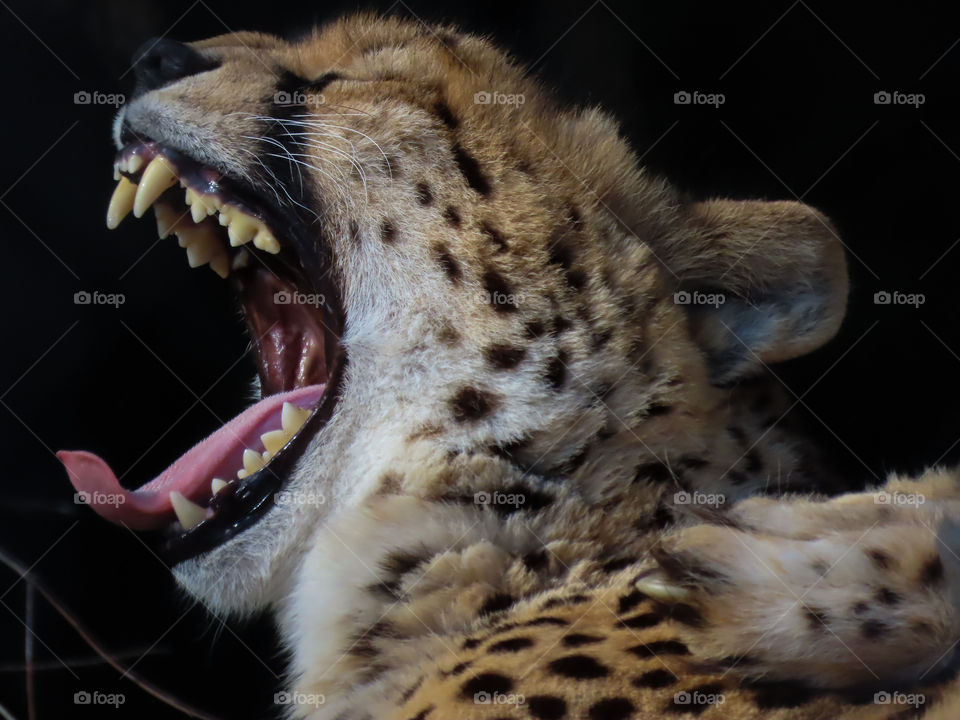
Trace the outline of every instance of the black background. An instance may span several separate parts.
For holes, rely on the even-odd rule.
[[[52,452],[61,448],[88,448],[107,458],[129,487],[139,485],[246,403],[252,369],[238,315],[225,285],[209,270],[191,272],[172,240],[156,244],[152,220],[106,231],[103,218],[112,187],[111,107],[73,104],[75,92],[130,93],[130,54],[151,35],[190,41],[240,28],[293,33],[358,7],[349,2],[148,1],[80,2],[4,0],[0,5],[3,93],[0,228],[3,244],[0,416],[4,452],[0,488],[0,548],[26,566],[124,663],[177,696],[223,717],[276,716],[272,698],[285,665],[267,621],[221,623],[179,595],[165,567],[140,539],[73,504],[72,490]],[[957,212],[960,130],[957,114],[960,24],[932,3],[757,3],[549,2],[488,2],[459,5],[412,1],[364,5],[429,20],[449,19],[474,32],[490,34],[528,63],[569,102],[602,105],[617,116],[645,164],[693,195],[802,199],[831,215],[847,245],[852,285],[849,317],[836,341],[813,355],[777,368],[817,437],[851,478],[863,480],[960,458],[960,411],[954,397],[960,365],[960,331],[957,327],[960,223]],[[98,716],[181,717],[109,667],[89,663],[96,656],[43,600],[34,607],[37,718],[82,715],[72,696],[81,690],[126,694],[120,711],[100,709]],[[0,566],[0,703],[20,719],[27,716],[24,688],[25,582]],[[73,304],[79,290],[125,294],[120,309]],[[680,90],[724,93],[720,109],[674,104]],[[878,290],[924,294],[920,308],[874,305]],[[920,108],[874,104],[876,91],[924,94]]]

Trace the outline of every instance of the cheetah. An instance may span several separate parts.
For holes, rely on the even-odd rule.
[[[257,359],[259,400],[136,491],[123,488],[105,460],[85,450],[58,453],[72,483],[99,515],[138,530],[153,531],[184,590],[219,615],[272,610],[290,659],[288,686],[276,698],[289,717],[322,720],[765,718],[957,718],[960,702],[953,651],[960,636],[960,476],[935,468],[916,479],[893,476],[885,487],[852,493],[785,417],[790,403],[770,365],[808,353],[831,339],[844,317],[848,288],[843,247],[829,219],[803,203],[690,199],[642,168],[612,119],[597,109],[566,109],[494,43],[450,27],[361,13],[292,40],[244,31],[189,44],[154,39],[137,52],[135,94],[115,118],[115,191],[106,214],[109,227],[153,209],[160,237],[176,236],[192,267],[210,266],[238,295]]]

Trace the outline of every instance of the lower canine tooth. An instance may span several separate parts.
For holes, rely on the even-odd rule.
[[[219,240],[210,232],[205,232],[198,235],[190,241],[186,248],[189,267],[195,268],[207,263],[217,254],[217,251],[221,249]]]
[[[211,490],[212,496],[215,496],[229,484],[226,481],[218,478],[214,478],[211,482]]]
[[[210,267],[217,275],[224,279],[228,277],[230,270],[230,259],[226,252],[218,243],[218,251],[210,261]]]
[[[137,196],[138,186],[125,177],[121,177],[109,203],[106,222],[108,229],[115,229],[126,215],[134,208],[135,198]]]
[[[265,462],[260,454],[253,450],[245,449],[243,455],[243,461],[244,469],[247,474],[252,474],[258,471],[264,466]]]
[[[157,155],[147,166],[140,179],[137,189],[133,210],[135,217],[140,218],[155,200],[172,185],[176,183],[177,177],[175,170],[166,158]]]
[[[207,510],[193,502],[180,493],[175,491],[171,491],[169,496],[176,516],[182,526],[188,531],[207,518]]]
[[[156,217],[158,234],[160,239],[164,239],[170,235],[175,229],[180,218],[179,212],[166,203],[154,204],[154,212]]]

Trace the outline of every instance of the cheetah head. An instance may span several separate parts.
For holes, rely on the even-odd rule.
[[[677,432],[707,435],[721,422],[722,389],[768,362],[791,358],[826,342],[841,322],[846,294],[844,259],[832,228],[819,213],[794,202],[689,202],[641,169],[612,122],[599,112],[562,109],[510,59],[486,41],[445,27],[357,15],[293,41],[242,32],[189,44],[154,40],[138,53],[135,95],[115,119],[117,190],[109,205],[108,226],[153,209],[161,237],[176,235],[192,266],[209,266],[234,286],[258,357],[261,399],[136,491],[123,489],[105,461],[86,451],[60,453],[72,482],[102,517],[138,529],[161,531],[177,577],[186,589],[220,611],[249,612],[282,598],[316,528],[374,493],[406,491],[396,472],[406,467],[408,479],[459,454],[490,454],[491,462],[523,468],[528,481],[629,473],[628,449],[637,443],[661,443]],[[591,453],[593,438],[624,435],[619,454]]]

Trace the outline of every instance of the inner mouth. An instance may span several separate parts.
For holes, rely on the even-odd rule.
[[[108,208],[107,227],[114,228],[130,213],[140,218],[152,207],[161,239],[174,234],[191,267],[208,267],[232,284],[240,300],[256,356],[262,398],[185,453],[158,476],[132,492],[123,488],[106,461],[85,450],[58,452],[79,497],[104,518],[140,530],[164,530],[167,559],[174,563],[207,551],[252,525],[273,506],[297,460],[331,415],[337,402],[345,357],[339,341],[344,322],[337,291],[323,265],[303,223],[246,184],[196,162],[183,153],[155,142],[135,140],[119,151],[113,167],[118,184]]]

